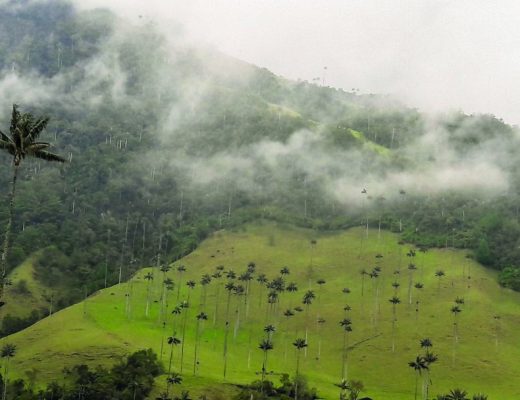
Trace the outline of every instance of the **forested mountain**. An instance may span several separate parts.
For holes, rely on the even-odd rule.
[[[518,208],[520,176],[518,169],[519,131],[493,116],[455,113],[432,117],[383,96],[359,94],[303,81],[291,81],[206,48],[186,44],[181,37],[164,36],[152,21],[124,21],[105,10],[79,11],[68,1],[0,1],[0,130],[8,130],[11,104],[18,103],[23,110],[51,117],[45,137],[70,161],[62,167],[26,160],[20,182],[12,251],[9,263],[12,268],[37,250],[45,249],[36,265],[36,277],[48,285],[64,288],[56,298],[60,308],[100,288],[128,278],[140,266],[175,260],[193,250],[210,232],[258,218],[274,219],[320,230],[328,230],[366,224],[403,233],[403,239],[426,247],[454,246],[474,249],[477,260],[495,269],[517,266],[520,255]],[[0,157],[4,172],[0,175],[1,196],[6,197],[11,174],[8,154]],[[510,268],[504,274],[504,284],[519,286],[518,269]],[[0,203],[0,224],[4,226],[8,211],[6,201]]]

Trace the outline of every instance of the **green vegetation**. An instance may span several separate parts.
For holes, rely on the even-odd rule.
[[[480,266],[459,251],[431,250],[425,253],[416,252],[414,279],[420,279],[424,286],[420,295],[421,311],[417,316],[414,305],[398,304],[397,321],[394,327],[393,304],[387,300],[397,291],[399,297],[405,298],[408,280],[407,253],[413,254],[407,246],[398,244],[398,235],[370,230],[368,240],[363,229],[352,229],[346,232],[321,233],[294,227],[264,223],[216,233],[195,251],[172,266],[185,265],[179,302],[175,290],[167,291],[166,334],[180,338],[183,329],[182,320],[186,316],[182,385],[175,385],[176,394],[187,389],[194,398],[205,393],[210,400],[212,391],[230,397],[238,392],[230,384],[242,384],[261,379],[265,353],[255,345],[270,337],[274,348],[269,351],[265,370],[266,381],[277,382],[277,374],[287,373],[293,375],[296,368],[320,394],[328,398],[337,397],[340,391],[336,384],[341,381],[344,358],[348,361],[344,379],[364,381],[364,393],[374,399],[412,398],[415,388],[415,373],[407,364],[418,356],[416,350],[421,339],[428,338],[433,347],[425,342],[419,357],[426,357],[428,351],[438,358],[428,372],[428,393],[444,393],[461,386],[474,393],[485,392],[492,398],[514,400],[519,394],[514,379],[519,374],[517,338],[520,296],[496,284],[495,273]],[[166,371],[172,354],[172,371],[180,372],[181,346],[172,341],[161,348],[163,333],[161,316],[162,272],[155,267],[142,270],[129,282],[102,290],[81,303],[68,308],[4,340],[17,346],[17,355],[11,362],[10,375],[16,379],[32,368],[38,370],[37,381],[41,384],[55,379],[63,368],[81,364],[110,366],[119,356],[151,346],[157,353]],[[233,270],[238,278],[254,261],[253,276],[265,274],[271,287],[274,282],[295,282],[299,290],[295,292],[279,291],[276,302],[270,303],[269,291],[254,279],[250,281],[248,300],[230,292],[230,316],[226,318],[227,295],[219,297],[219,314],[213,324],[217,288],[231,281],[236,287],[247,281],[224,278],[190,289],[185,282],[199,282],[205,274],[213,274],[221,264],[225,271]],[[453,365],[454,340],[451,311],[454,303],[464,311],[458,315],[455,369]],[[371,270],[376,264],[379,276],[366,282],[362,296],[360,269]],[[309,289],[321,294],[310,306],[307,319],[302,297]],[[226,335],[226,319],[229,323],[226,383],[222,384],[224,368],[224,339]],[[146,318],[147,282],[144,278],[149,273],[155,275],[150,285],[151,298],[149,314]],[[300,350],[290,344],[304,337],[308,329],[307,357],[303,346]],[[166,374],[157,379],[157,395],[166,390]],[[343,326],[350,326],[345,357],[341,338],[345,331]],[[190,296],[190,307],[181,309],[180,314],[171,312]],[[173,267],[165,275],[178,283],[178,271]],[[198,342],[197,371],[193,374],[195,347]],[[318,314],[328,322],[321,327],[317,327]],[[441,265],[445,273],[440,282],[436,273]],[[471,268],[471,282],[461,272]],[[209,316],[206,320],[196,318],[202,311]],[[288,308],[296,314],[289,318],[284,314]],[[396,280],[403,284],[397,289],[391,285]],[[284,266],[288,266],[289,274],[279,273]],[[322,343],[319,360],[317,356],[320,338]],[[267,325],[273,325],[276,329],[264,331]],[[419,379],[418,394],[420,399],[422,384]],[[352,324],[340,324],[347,317]],[[327,282],[319,288],[318,279]]]

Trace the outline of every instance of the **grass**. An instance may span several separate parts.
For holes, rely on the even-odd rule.
[[[274,278],[285,265],[292,270],[286,281],[296,281],[300,290],[294,294],[282,293],[279,314],[287,308],[301,305],[301,299],[310,282],[318,297],[310,307],[310,329],[308,353],[301,361],[301,371],[326,399],[338,398],[338,391],[334,385],[341,377],[342,332],[338,322],[344,317],[343,306],[348,303],[352,308],[350,315],[353,323],[350,344],[371,338],[349,352],[348,378],[362,380],[366,388],[364,394],[377,399],[413,399],[414,374],[407,364],[419,353],[419,338],[430,337],[439,360],[431,369],[432,395],[456,387],[466,388],[470,393],[481,392],[489,394],[491,399],[511,400],[520,398],[517,379],[520,374],[520,348],[517,341],[520,328],[520,294],[498,287],[495,273],[470,260],[463,251],[431,250],[424,254],[419,252],[413,261],[418,266],[414,280],[423,282],[419,315],[416,320],[415,306],[407,302],[409,247],[397,245],[398,235],[370,230],[367,239],[362,229],[352,229],[344,232],[318,233],[293,227],[258,223],[230,232],[217,232],[196,250],[175,265],[185,264],[188,270],[183,277],[181,298],[185,298],[188,292],[184,284],[189,278],[199,282],[201,274],[214,272],[218,264],[242,273],[250,261],[256,262],[257,271]],[[158,319],[161,275],[156,269],[142,269],[130,282],[100,291],[86,301],[63,310],[25,330],[2,340],[18,345],[18,353],[11,363],[13,374],[24,378],[24,371],[37,368],[39,382],[44,383],[61,376],[62,369],[80,363],[109,365],[129,352],[150,347],[159,353],[163,329]],[[201,334],[198,376],[193,376],[195,316],[200,310],[200,284],[192,291],[183,368],[184,384],[175,391],[189,389],[195,396],[205,391],[213,398],[229,398],[235,389],[228,383],[246,383],[258,378],[263,354],[257,348],[266,324],[266,302],[263,297],[259,306],[259,285],[252,280],[248,318],[245,322],[244,298],[240,298],[242,322],[237,338],[233,340],[233,325],[230,330],[227,384],[222,384],[222,352],[224,336],[225,291],[221,288],[217,325],[213,326],[216,284],[212,282],[208,287],[207,306],[204,310],[209,316]],[[290,344],[284,358],[284,331],[288,329],[288,344],[305,333],[305,315],[303,311],[293,317],[287,326],[283,317],[277,316],[268,320],[278,327],[273,337],[275,349],[269,353],[268,370],[274,372],[273,381],[283,372],[294,373],[296,353]],[[396,351],[391,350],[392,305],[388,300],[393,296],[393,279],[399,279],[401,284],[398,295],[402,302],[397,308]],[[457,295],[465,299],[459,319],[459,341],[453,363],[453,320],[450,309]],[[375,302],[375,284],[366,276],[362,297],[360,268],[371,270],[377,263],[382,269],[379,284],[379,308]],[[153,272],[151,315],[145,318],[146,282],[143,278],[147,272]],[[317,360],[316,320],[318,313],[324,320],[321,358]],[[126,316],[126,294],[131,292],[131,316]],[[496,344],[494,315],[500,315],[498,342]],[[176,303],[176,289],[168,293],[169,308]],[[446,274],[439,287],[435,272],[442,268]],[[179,371],[179,346],[174,353],[174,368]],[[172,317],[170,313],[165,336],[172,335]],[[167,364],[169,349],[164,345],[163,361]],[[327,282],[320,290],[315,282],[321,278]],[[176,282],[178,275],[173,269],[167,275]],[[232,298],[233,324],[237,300]],[[344,286],[352,289],[350,294],[341,293]],[[164,377],[158,380],[158,391],[164,384]],[[313,250],[310,244],[311,239],[318,241]],[[374,258],[379,252],[384,258]]]
[[[34,310],[49,309],[49,304],[48,299],[51,293],[51,289],[47,288],[34,278],[34,271],[33,266],[36,259],[40,256],[38,251],[27,259],[10,273],[8,277],[13,285],[6,287],[6,292],[5,296],[7,300],[6,304],[1,311],[1,316],[9,314],[19,317],[26,317]],[[27,292],[21,292],[17,289],[20,281],[25,281]]]

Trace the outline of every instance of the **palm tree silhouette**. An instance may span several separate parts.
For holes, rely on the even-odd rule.
[[[180,344],[181,342],[181,340],[174,336],[171,336],[167,338],[167,342],[170,347],[169,365],[168,368],[168,374],[172,373],[171,372],[173,360],[173,352],[174,346],[176,346]]]
[[[348,372],[348,333],[352,332],[352,323],[350,319],[345,318],[339,322],[340,325],[343,329],[343,337],[342,360],[342,379],[346,380]]]
[[[299,371],[301,350],[306,349],[308,345],[305,339],[301,338],[297,338],[293,343],[293,345],[296,349],[297,351],[296,370],[294,382],[295,382],[295,389],[294,400],[298,400],[298,387]]]
[[[460,389],[453,389],[445,396],[445,400],[469,400],[468,395],[469,394],[465,391]]]
[[[262,273],[257,276],[257,279],[256,279],[260,287],[259,294],[259,306],[260,308],[262,304],[263,292],[264,285],[265,287],[268,282],[268,280],[265,274]]]
[[[21,113],[15,103],[12,110],[9,136],[0,131],[0,150],[4,150],[12,156],[13,175],[11,182],[11,189],[9,195],[9,215],[4,236],[3,250],[0,262],[0,300],[3,296],[3,291],[4,281],[7,276],[7,266],[14,215],[14,210],[17,178],[21,162],[27,157],[33,157],[53,162],[65,162],[64,158],[48,151],[50,144],[46,142],[40,142],[38,140],[49,122],[49,118],[45,117],[35,117],[30,113]]]
[[[200,334],[200,325],[201,321],[206,321],[208,318],[207,314],[203,312],[200,312],[196,317],[197,320],[196,329],[195,347],[194,360],[193,374],[196,375],[199,363],[198,358],[198,349]]]
[[[452,360],[453,364],[455,363],[456,343],[457,345],[459,339],[458,336],[458,314],[462,311],[460,307],[456,305],[451,308],[451,314],[452,312],[454,318],[453,325],[453,334],[454,338],[453,347]]]
[[[420,297],[420,292],[424,287],[424,285],[422,283],[418,282],[414,284],[414,286],[418,291],[416,302],[416,310],[415,308],[416,316],[416,322],[418,319],[419,315]]]
[[[327,321],[323,318],[318,316],[317,321],[317,327],[318,341],[318,345],[317,360],[319,360],[321,356],[321,345],[322,341],[321,334],[321,326]]]
[[[287,357],[287,339],[289,327],[289,319],[293,316],[295,315],[293,311],[289,309],[287,309],[284,313],[285,318],[286,316],[286,321],[284,333],[284,361],[286,361]]]
[[[271,324],[268,325],[266,325],[263,330],[264,330],[265,334],[266,332],[267,338],[268,340],[272,340],[272,336],[276,330],[275,326]]]
[[[396,311],[396,306],[401,303],[400,299],[396,296],[394,296],[388,301],[393,304],[392,305],[392,316],[393,314],[392,323],[392,352],[395,352],[395,328],[397,320]]]
[[[220,291],[222,284],[221,277],[222,279],[222,272],[218,270],[212,275],[213,280],[217,280],[218,284],[216,285],[215,302],[215,309],[213,319],[213,327],[215,327],[218,316],[219,306],[220,302],[219,301],[219,297]]]
[[[178,276],[177,295],[177,300],[179,300],[180,296],[180,289],[182,285],[182,276],[185,271],[186,271],[186,267],[183,265],[179,265],[177,268]]]
[[[430,377],[430,369],[431,365],[437,361],[438,357],[434,354],[432,353],[428,350],[427,349],[423,358],[428,368],[426,370],[424,382],[423,386],[423,390],[424,398],[428,400],[429,394],[429,387],[431,382]],[[421,347],[423,344],[421,340],[421,342]],[[430,344],[431,346],[431,341]]]
[[[209,274],[205,274],[201,277],[200,284],[202,288],[200,306],[204,309],[205,309],[207,294],[207,288],[206,288],[211,282],[211,277]]]
[[[260,342],[259,347],[263,352],[262,376],[262,391],[263,389],[263,384],[265,380],[266,371],[267,365],[267,357],[268,351],[272,350],[273,349],[273,345],[272,341],[268,338],[269,339],[264,339]]]
[[[308,333],[309,323],[308,318],[309,312],[309,308],[315,298],[315,293],[311,290],[309,290],[304,294],[302,302],[305,306],[306,310],[305,323],[305,342],[308,343]],[[305,358],[307,355],[307,347],[305,347]]]
[[[422,356],[417,356],[415,361],[412,361],[408,363],[409,367],[410,367],[414,370],[416,374],[415,385],[415,400],[417,400],[418,390],[418,382],[419,378],[422,374],[423,371],[428,369],[428,366]]]
[[[3,376],[4,376],[2,400],[7,400],[7,389],[9,381],[9,363],[10,359],[14,357],[16,353],[16,346],[7,342],[1,349],[0,354],[1,358],[5,359],[4,364],[4,372]]]
[[[144,278],[147,282],[146,291],[146,301],[145,316],[147,317],[149,316],[150,302],[150,284],[153,279],[153,274],[149,272],[144,276]]]
[[[408,265],[409,275],[408,293],[409,301],[409,305],[413,304],[412,303],[412,299],[413,295],[412,290],[413,279],[414,271],[418,269],[417,268],[415,264],[411,263]]]
[[[445,277],[445,274],[443,270],[438,270],[435,272],[435,276],[438,277],[438,290],[440,293],[441,280],[444,275]]]
[[[224,286],[228,293],[227,297],[226,314],[225,324],[224,345],[223,355],[224,359],[224,370],[223,374],[225,380],[226,377],[227,369],[228,341],[229,331],[230,324],[229,315],[231,299],[232,294],[235,289],[235,286],[233,282],[230,281]]]
[[[184,349],[185,345],[185,336],[187,321],[189,310],[190,305],[188,301],[183,301],[181,304],[181,308],[185,310],[183,315],[182,328],[181,350],[180,365],[180,371],[182,374],[183,368]]]
[[[167,396],[169,395],[169,391],[172,385],[180,385],[182,382],[182,377],[180,374],[176,373],[171,373],[167,378],[167,393],[166,391]]]

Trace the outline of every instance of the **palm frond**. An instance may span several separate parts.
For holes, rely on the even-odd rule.
[[[4,140],[0,140],[0,149],[2,149],[7,150],[10,154],[14,154],[14,146],[12,142],[8,142]]]
[[[11,138],[10,138],[5,134],[1,131],[0,132],[0,139],[6,142],[12,142]]]
[[[30,137],[33,141],[39,137],[47,125],[49,121],[49,117],[42,117],[38,119],[32,125],[30,129],[27,133],[27,137]]]
[[[26,144],[26,146],[25,150],[27,154],[31,155],[36,152],[39,151],[44,150],[50,147],[50,145],[49,143],[41,142],[34,142],[36,143],[32,143]]]
[[[36,151],[31,153],[34,157],[42,159],[49,161],[61,162],[63,163],[67,161],[62,157],[53,153],[51,153],[47,151],[41,150]]]
[[[21,115],[18,109],[18,105],[14,104],[13,105],[12,111],[11,122],[10,130],[12,137],[18,125],[19,120]]]

